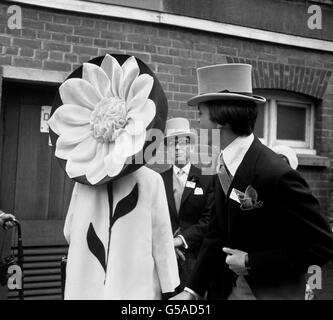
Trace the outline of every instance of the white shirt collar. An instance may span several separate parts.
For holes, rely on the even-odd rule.
[[[229,144],[225,149],[220,152],[219,159],[221,156],[222,153],[225,164],[227,167],[232,176],[234,176],[246,153],[250,147],[254,139],[254,135],[250,134],[249,136],[243,137],[245,136],[240,136],[238,137]]]
[[[191,164],[189,161],[182,169],[186,174],[188,176],[190,170]],[[179,168],[175,165],[173,165],[173,169],[176,176],[177,175],[180,169],[181,168]]]

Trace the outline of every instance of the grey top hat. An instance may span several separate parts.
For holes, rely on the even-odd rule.
[[[264,103],[267,101],[264,97],[253,95],[252,88],[252,66],[248,64],[233,63],[231,64],[221,64],[204,67],[197,69],[198,84],[199,94],[195,96],[188,101],[188,105],[194,106],[202,102],[217,100],[231,100],[252,101],[256,103]]]

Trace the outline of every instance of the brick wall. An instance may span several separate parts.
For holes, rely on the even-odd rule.
[[[71,72],[84,62],[98,55],[109,53],[121,53],[132,54],[143,60],[155,72],[165,91],[169,102],[169,117],[182,116],[189,118],[193,126],[197,128],[197,109],[187,107],[186,101],[197,93],[196,67],[228,61],[252,63],[254,70],[254,87],[292,90],[321,99],[316,111],[315,136],[315,148],[319,154],[333,158],[333,79],[331,75],[333,70],[333,54],[278,45],[174,27],[80,14],[23,6],[23,19],[22,30],[10,30],[7,26],[7,4],[0,4],[0,65],[4,65]],[[299,169],[306,178],[325,209],[328,203],[328,193],[332,173],[326,168],[304,167]]]

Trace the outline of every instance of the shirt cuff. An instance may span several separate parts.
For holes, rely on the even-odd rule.
[[[185,291],[191,294],[195,299],[195,300],[199,300],[200,296],[195,292],[189,288],[187,287],[185,287],[184,290]]]
[[[180,237],[183,242],[185,250],[186,249],[188,249],[188,247],[187,243],[185,239],[182,235],[178,235],[178,237]]]

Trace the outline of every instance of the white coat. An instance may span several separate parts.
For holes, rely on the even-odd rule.
[[[110,299],[114,300],[139,299],[151,300],[160,299],[162,292],[172,292],[179,284],[179,280],[177,264],[173,242],[173,238],[164,186],[161,176],[152,170],[144,166],[134,172],[113,182],[113,215],[118,202],[130,194],[137,183],[138,199],[134,209],[117,219],[111,230],[111,236],[109,241],[110,212],[107,185],[91,186],[76,183],[73,192],[71,201],[65,222],[64,233],[69,245],[65,290],[65,299]],[[88,230],[92,224],[94,232],[100,240],[102,246],[95,243],[90,235],[89,245],[97,248],[96,253],[99,249],[99,258],[105,256],[105,270],[102,264],[89,248],[88,241]],[[131,201],[125,200],[123,204]]]

